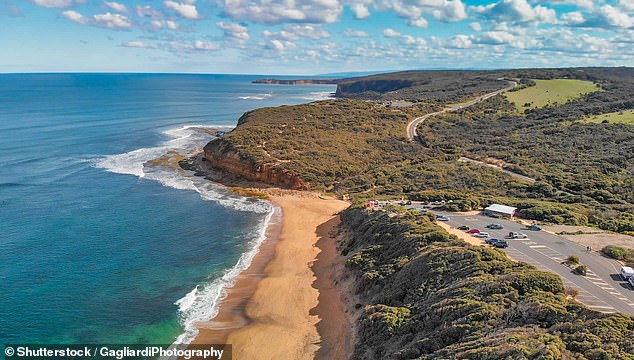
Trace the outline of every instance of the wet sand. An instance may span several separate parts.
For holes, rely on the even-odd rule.
[[[343,268],[343,260],[336,250],[336,238],[339,219],[336,214],[350,205],[345,201],[323,199],[312,193],[268,189],[270,200],[282,209],[281,226],[271,226],[257,256],[250,267],[240,275],[234,287],[228,291],[228,296],[221,302],[219,315],[210,321],[197,324],[200,332],[193,343],[230,343],[233,347],[233,359],[345,359],[349,356],[353,342],[353,325],[340,292],[341,286],[335,285]]]

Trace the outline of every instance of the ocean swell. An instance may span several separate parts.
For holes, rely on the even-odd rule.
[[[237,210],[266,214],[264,218],[249,235],[248,250],[241,255],[236,264],[225,272],[223,276],[209,283],[200,284],[175,303],[178,307],[180,323],[184,331],[176,340],[174,344],[188,344],[194,339],[198,332],[195,324],[200,321],[210,320],[217,315],[219,303],[226,295],[226,289],[234,285],[236,277],[250,265],[266,235],[266,231],[274,214],[282,211],[268,202],[256,199],[236,196],[219,184],[215,184],[188,171],[183,170],[178,164],[179,160],[196,154],[211,140],[218,129],[227,130],[232,127],[190,125],[162,132],[170,138],[159,146],[139,149],[120,154],[109,155],[93,161],[94,166],[113,173],[134,175],[144,179],[157,181],[166,186],[177,189],[195,191],[199,194],[203,200],[214,201],[223,206]]]

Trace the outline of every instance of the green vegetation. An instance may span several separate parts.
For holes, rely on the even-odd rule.
[[[570,265],[576,265],[580,263],[580,260],[578,256],[571,255],[566,259],[566,263]]]
[[[604,123],[617,124],[634,125],[634,110],[630,110],[626,111],[622,111],[604,114],[594,115],[586,117],[582,119],[583,122],[592,123]]]
[[[608,245],[601,250],[602,253],[609,257],[619,260],[623,261],[629,265],[634,265],[634,249],[627,248],[613,245]]]
[[[633,109],[634,68],[588,68],[455,72],[413,72],[381,75],[344,81],[338,87],[339,95],[362,100],[331,100],[302,105],[260,109],[244,114],[236,129],[219,140],[238,152],[239,157],[257,165],[269,164],[275,170],[291,172],[306,181],[314,189],[338,195],[348,194],[357,206],[367,199],[405,197],[414,200],[454,200],[444,206],[449,210],[473,210],[497,202],[518,207],[521,217],[560,224],[592,225],[616,232],[634,232],[634,127],[618,124],[586,124],[584,117]],[[499,359],[634,359],[634,318],[625,315],[596,313],[571,300],[575,293],[565,290],[559,277],[507,259],[502,252],[489,248],[469,246],[434,224],[434,217],[392,206],[387,212],[368,213],[358,207],[347,210],[340,215],[346,236],[340,245],[348,268],[353,272],[362,310],[354,359],[364,359]],[[407,142],[405,126],[412,118],[453,103],[506,86],[506,79],[522,79],[520,92],[533,89],[531,79],[548,80],[566,78],[596,84],[604,91],[593,91],[580,98],[580,87],[561,98],[549,98],[553,104],[529,109],[522,114],[502,95],[459,111],[429,119],[418,129],[419,142]],[[478,164],[459,162],[461,155],[477,160],[494,159],[508,170],[537,179],[533,184]],[[408,99],[415,105],[399,109],[382,105],[389,99]],[[583,274],[583,265],[575,267]]]
[[[548,105],[561,104],[577,99],[586,94],[602,90],[591,82],[571,79],[553,79],[551,80],[534,80],[535,86],[526,87],[519,90],[505,93],[506,98],[522,113],[526,110],[543,107]]]
[[[634,317],[618,314],[606,315],[590,311],[572,300],[571,291],[566,291],[560,278],[553,274],[539,271],[527,264],[512,262],[499,250],[468,245],[437,226],[432,216],[403,211],[391,216],[384,212],[367,212],[359,207],[342,212],[341,219],[347,235],[341,243],[342,251],[348,258],[348,267],[358,275],[357,291],[363,307],[357,344],[353,358],[358,359],[539,359],[634,359],[634,341],[631,337],[634,327]]]

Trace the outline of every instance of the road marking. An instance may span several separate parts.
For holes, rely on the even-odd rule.
[[[547,248],[547,246],[543,245],[531,245],[528,247],[533,248]]]

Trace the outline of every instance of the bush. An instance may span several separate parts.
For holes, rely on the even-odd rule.
[[[566,263],[570,265],[576,265],[580,263],[580,260],[578,256],[577,256],[572,255],[567,258]]]
[[[634,249],[631,249],[623,247],[612,245],[608,245],[601,250],[602,253],[607,256],[614,259],[623,261],[629,264],[634,263]]]

